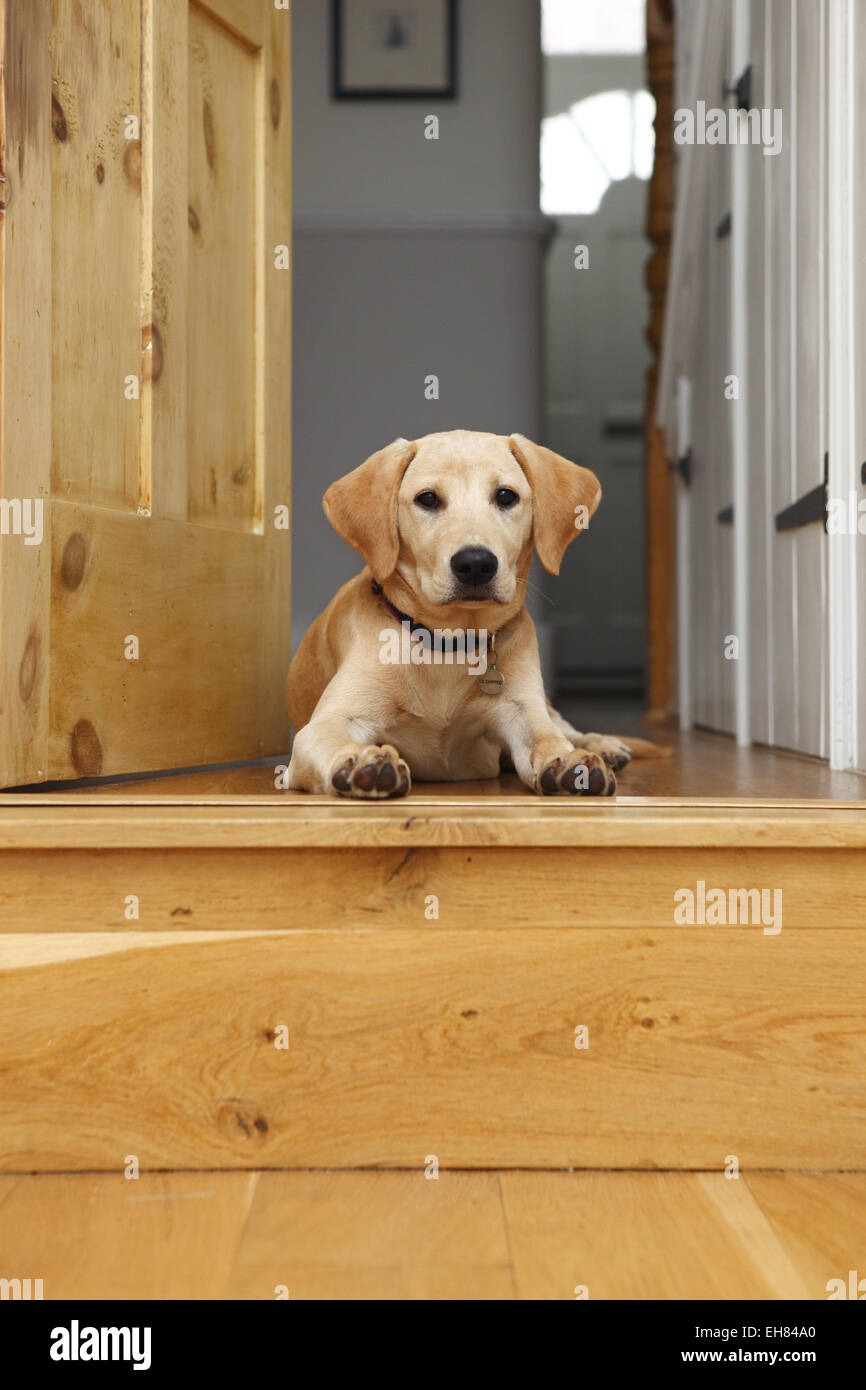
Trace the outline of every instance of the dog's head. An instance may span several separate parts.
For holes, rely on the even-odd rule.
[[[398,439],[327,489],[323,506],[332,525],[361,555],[380,584],[396,576],[415,598],[415,611],[458,607],[477,610],[474,620],[497,626],[495,611],[520,605],[533,544],[545,569],[557,575],[566,546],[584,528],[600,502],[602,488],[594,474],[518,434],[506,436],[465,431],[431,434],[414,442]]]

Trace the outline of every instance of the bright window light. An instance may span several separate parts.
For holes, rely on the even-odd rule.
[[[651,178],[653,169],[655,137],[654,125],[656,106],[653,96],[648,91],[639,91],[634,98],[634,145],[633,172],[639,179],[647,180]]]
[[[545,55],[568,54],[638,54],[645,50],[646,0],[542,0],[542,50]]]
[[[611,181],[603,165],[598,161],[569,115],[562,114],[543,120],[541,130],[541,208],[546,214],[591,213],[597,210]]]
[[[651,176],[653,163],[655,102],[650,93],[615,90],[593,95],[575,104],[566,112],[542,120],[540,150],[542,212],[551,215],[590,215],[596,212],[610,184],[632,176],[645,180]]]

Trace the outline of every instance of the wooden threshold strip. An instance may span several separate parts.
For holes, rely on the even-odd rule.
[[[572,803],[516,797],[506,800],[419,798],[393,803],[358,805],[286,794],[272,799],[258,797],[205,799],[100,797],[97,802],[70,795],[14,795],[0,800],[0,849],[235,848],[336,848],[404,846],[685,847],[850,849],[866,847],[866,804],[858,802],[833,803],[804,801],[623,799],[617,801]]]

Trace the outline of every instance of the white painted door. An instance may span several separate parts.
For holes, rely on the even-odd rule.
[[[866,289],[862,249],[864,203],[862,163],[866,154],[866,129],[860,95],[866,59],[866,16],[859,0],[834,0],[828,7],[828,162],[828,436],[829,440],[828,517],[829,754],[832,767],[866,769],[866,750],[860,692],[864,690],[866,652],[861,615],[866,611],[866,576],[861,512],[866,436],[863,411],[866,404]]]
[[[855,666],[855,687],[852,701],[856,719],[853,746],[849,751],[850,761],[857,767],[866,767],[866,702],[863,697],[866,687],[866,637],[863,632],[863,617],[866,613],[866,535],[860,535],[860,527],[866,529],[866,263],[861,253],[854,261],[853,312],[854,360],[854,473],[852,488],[857,498],[858,533],[856,545],[857,561],[857,580],[854,612],[849,621],[857,636],[858,647]],[[852,17],[853,31],[853,71],[862,76],[866,72],[866,15],[862,6],[855,6]],[[866,107],[862,101],[857,101],[854,133],[853,166],[861,171],[866,167]],[[866,223],[866,181],[862,177],[854,182],[852,190],[854,202],[849,227],[853,240]]]
[[[725,732],[734,732],[734,666],[726,652],[733,627],[731,424],[736,402],[728,398],[726,382],[731,373],[730,302],[730,157],[725,146],[703,146],[693,152],[693,158],[708,161],[705,176],[706,197],[693,265],[695,344],[690,358],[691,438],[687,519],[690,563],[689,649],[692,715],[695,725]],[[708,80],[704,100],[718,100],[727,69],[727,43],[720,46],[718,67]]]
[[[747,308],[746,355],[741,395],[747,416],[749,503],[745,519],[749,565],[749,734],[754,741],[772,745],[775,737],[775,694],[774,667],[770,655],[774,646],[774,493],[771,463],[773,455],[773,383],[776,372],[776,339],[773,326],[773,267],[776,250],[772,212],[772,193],[779,157],[765,156],[761,144],[747,146],[748,183],[747,244],[744,291]],[[750,7],[748,49],[752,70],[752,100],[759,110],[768,106],[772,76],[772,0],[752,0]]]
[[[827,604],[826,592],[827,554],[822,507],[807,507],[802,499],[819,494],[824,480],[826,448],[826,0],[766,0],[764,38],[766,69],[762,103],[783,113],[782,151],[777,156],[761,156],[767,166],[771,264],[769,317],[768,396],[773,402],[769,442],[771,553],[770,581],[773,624],[766,656],[772,667],[772,705],[773,743],[817,756],[826,756]]]
[[[744,219],[734,218],[734,234],[745,237],[746,253],[741,262],[742,283],[732,289],[745,295],[745,347],[740,399],[735,408],[744,411],[748,458],[747,558],[748,662],[749,738],[819,756],[827,756],[827,547],[822,501],[827,445],[827,107],[826,0],[743,0],[747,34],[746,51],[751,73],[750,108],[780,113],[780,152],[766,155],[760,143],[748,147]],[[733,83],[747,63],[729,75]]]
[[[828,643],[827,546],[822,499],[827,448],[827,0],[743,0],[726,5],[726,38],[716,103],[750,65],[749,108],[781,112],[781,152],[766,155],[762,147],[703,146],[692,157],[709,162],[693,294],[699,297],[688,367],[693,386],[690,522],[691,626],[689,637],[694,722],[699,725],[815,755],[828,756]],[[738,427],[745,484],[739,490],[747,505],[734,508],[734,442]],[[738,661],[747,661],[739,715],[736,700]],[[741,526],[746,531],[738,556],[734,541]],[[732,43],[735,15],[739,24],[736,58]],[[741,178],[731,177],[738,160]]]

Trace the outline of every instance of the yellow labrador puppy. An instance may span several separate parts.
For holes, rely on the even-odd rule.
[[[303,639],[288,674],[288,708],[296,732],[288,779],[293,789],[371,799],[406,795],[413,780],[454,780],[495,778],[503,767],[513,767],[526,786],[540,794],[613,794],[616,771],[637,751],[653,757],[659,750],[644,741],[577,733],[545,699],[534,627],[524,602],[533,544],[545,569],[557,575],[566,546],[584,528],[600,502],[601,488],[595,474],[522,437],[454,431],[392,442],[326,491],[323,508],[335,530],[362,555],[367,567],[341,589]]]

